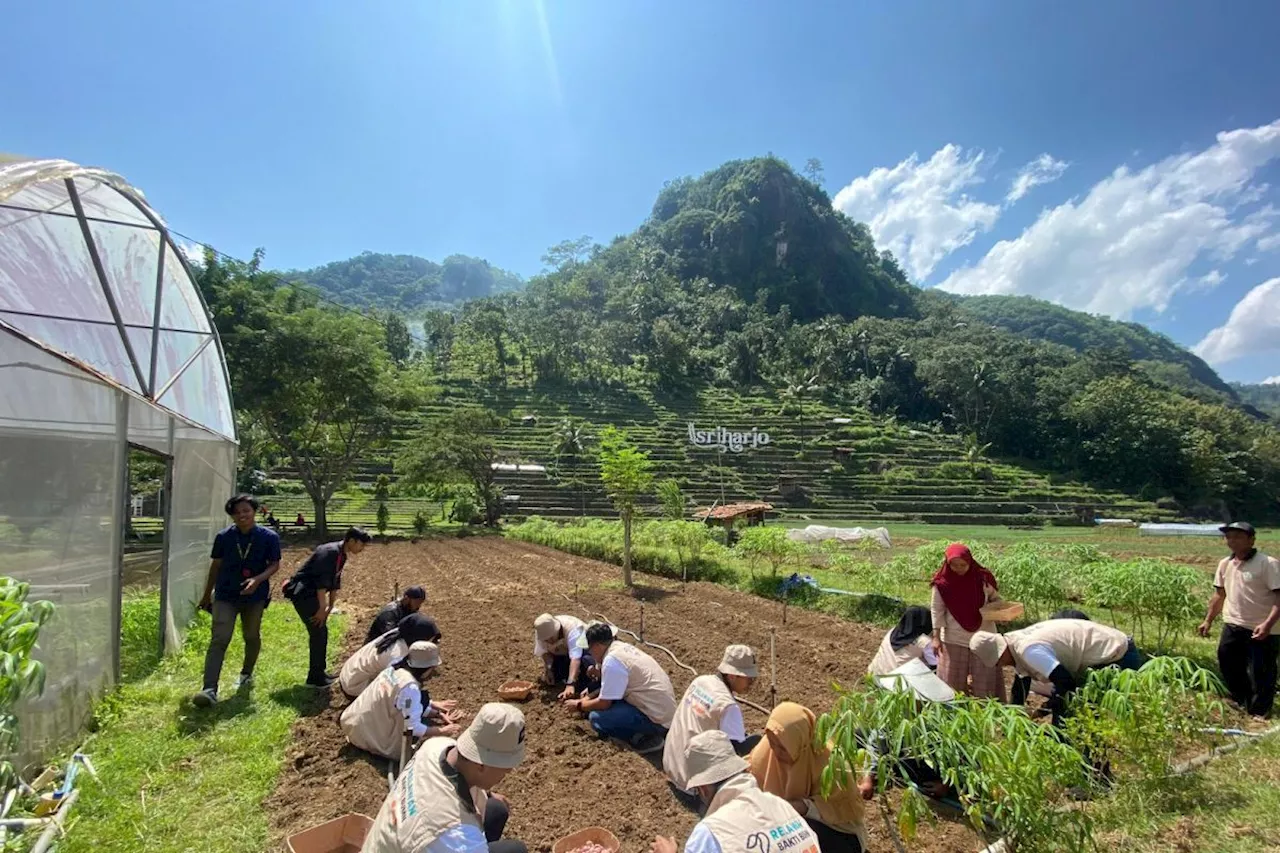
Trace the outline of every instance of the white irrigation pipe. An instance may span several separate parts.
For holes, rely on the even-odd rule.
[[[65,799],[48,827],[39,838],[29,853],[47,853],[54,841],[54,836],[61,832],[64,821],[78,798],[81,790],[75,789]]]

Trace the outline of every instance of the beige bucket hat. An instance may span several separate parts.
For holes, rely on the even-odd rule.
[[[513,769],[521,763],[525,755],[525,720],[520,710],[510,705],[502,703],[487,703],[480,709],[475,718],[457,741],[457,747],[462,756],[473,762],[490,767]]]
[[[1008,647],[1008,642],[1002,635],[988,632],[979,631],[972,635],[969,645],[971,653],[984,665],[988,667],[995,667]]]
[[[711,730],[694,735],[687,748],[687,765],[689,773],[688,787],[692,789],[704,785],[713,785],[735,776],[749,768],[749,763],[735,753],[732,742],[724,732],[719,730]]]
[[[546,642],[555,638],[559,632],[560,628],[558,620],[552,615],[547,613],[543,613],[536,618],[534,624],[536,637],[541,641]]]
[[[755,652],[748,646],[738,644],[727,646],[717,671],[724,674],[743,676],[747,678],[758,678],[758,670]]]
[[[425,668],[436,667],[441,664],[441,659],[439,648],[435,643],[424,641],[416,641],[410,647],[406,659],[409,666],[415,668]]]

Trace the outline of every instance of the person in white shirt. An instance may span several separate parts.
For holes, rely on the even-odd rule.
[[[595,663],[584,648],[585,622],[571,615],[554,615],[543,613],[535,621],[534,655],[541,660],[544,666],[544,681],[549,684],[567,683],[560,697],[563,700],[573,698],[588,688],[592,681],[589,672]]]
[[[748,738],[741,708],[735,695],[749,692],[759,674],[754,651],[747,645],[732,645],[726,648],[716,674],[699,676],[691,682],[679,704],[664,746],[663,769],[673,787],[684,794],[692,793],[687,781],[689,772],[685,761],[690,740],[702,732],[718,729],[729,737],[739,755],[747,755],[760,739],[761,734]]]
[[[938,658],[932,643],[933,624],[930,609],[922,606],[909,606],[905,611],[898,624],[885,635],[876,656],[868,666],[870,675],[883,676],[912,660],[923,660],[932,670],[938,667]]]
[[[737,755],[728,735],[718,729],[699,733],[689,742],[686,762],[690,772],[688,783],[706,806],[706,816],[696,825],[684,845],[684,853],[767,853],[772,850],[793,853],[820,853],[818,839],[812,828],[786,800],[761,790],[746,761]],[[651,844],[651,853],[677,853],[675,838],[658,836]]]
[[[502,703],[484,704],[467,730],[456,740],[444,737],[428,739],[396,780],[366,837],[360,853],[528,853],[527,845],[518,840],[502,838],[511,811],[505,798],[490,791],[525,757],[525,722],[520,710]]]
[[[596,622],[587,628],[584,639],[593,658],[601,661],[601,687],[597,696],[565,701],[568,711],[586,713],[592,727],[601,737],[612,737],[626,742],[643,754],[660,751],[663,747],[663,739],[675,716],[676,702],[670,677],[651,656],[629,644],[615,640],[613,626]]]
[[[438,736],[455,736],[460,730],[457,721],[462,718],[453,701],[433,703],[425,688],[426,682],[434,676],[441,662],[438,646],[433,643],[419,641],[412,644],[406,656],[399,664],[389,667],[344,710],[340,718],[340,725],[352,745],[385,758],[396,758],[400,755],[402,739],[407,733],[416,739]]]
[[[1266,718],[1272,709],[1277,685],[1277,656],[1280,651],[1280,561],[1256,549],[1256,531],[1248,522],[1234,522],[1220,528],[1232,553],[1220,562],[1215,574],[1214,591],[1205,620],[1199,627],[1199,634],[1207,636],[1219,612],[1223,613],[1224,623],[1218,647],[1218,660],[1223,679],[1234,701],[1246,712],[1259,718]]]

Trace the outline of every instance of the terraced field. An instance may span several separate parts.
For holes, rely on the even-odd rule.
[[[852,411],[838,411],[817,402],[806,402],[803,418],[773,397],[709,389],[681,399],[626,392],[598,395],[540,392],[522,387],[496,388],[459,380],[446,386],[442,395],[397,429],[397,444],[411,439],[423,422],[467,404],[484,404],[511,418],[496,440],[508,462],[542,465],[547,471],[512,471],[499,474],[512,516],[602,516],[612,514],[591,452],[580,459],[555,458],[555,430],[565,417],[582,422],[593,437],[606,425],[621,427],[653,459],[658,478],[676,478],[694,505],[762,499],[774,504],[782,518],[1009,525],[1074,518],[1078,507],[1089,507],[1100,516],[1118,516],[1152,520],[1172,517],[1172,513],[1122,494],[1105,492],[992,459],[969,465],[960,439]],[[700,429],[760,430],[770,435],[770,444],[738,453],[697,448],[689,442],[689,423]],[[329,513],[334,523],[371,523],[377,506],[371,500],[340,499]],[[418,509],[438,520],[442,507],[409,500],[391,500],[392,530],[408,530]],[[311,516],[305,495],[270,499],[282,523],[300,511]],[[367,486],[381,473],[391,473],[390,456],[367,460],[356,479]],[[288,479],[293,472],[283,469],[272,474]]]

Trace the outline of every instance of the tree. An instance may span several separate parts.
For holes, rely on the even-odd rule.
[[[260,269],[260,251],[249,264],[207,257],[197,282],[207,299],[225,349],[237,404],[252,425],[260,427],[296,470],[313,505],[316,530],[327,535],[327,506],[334,493],[349,481],[355,462],[387,444],[396,415],[415,410],[426,394],[425,382],[416,371],[397,369],[386,351],[384,329],[370,318],[317,306],[313,295],[301,293]]]
[[[805,399],[818,393],[820,389],[817,374],[807,375],[799,374],[789,379],[781,391],[782,396],[786,399],[794,402],[797,409],[797,434],[799,439],[802,455],[806,450],[804,431]]]
[[[817,158],[808,158],[804,167],[803,174],[812,182],[821,186],[824,178],[824,168],[821,160]]]
[[[571,469],[576,469],[578,463],[586,453],[590,442],[590,437],[584,422],[566,417],[557,424],[553,432],[551,450],[555,457],[556,475],[560,476],[560,467],[562,459],[569,459],[573,464]],[[585,518],[585,484],[575,476],[574,479],[578,486],[582,514]]]
[[[677,481],[673,479],[666,479],[657,484],[657,495],[665,517],[673,521],[683,521],[687,505],[687,500]]]
[[[390,522],[390,511],[385,501],[379,501],[376,513],[376,526],[379,534],[385,536],[385,534]]]
[[[414,341],[407,323],[400,315],[393,313],[388,313],[384,319],[385,335],[385,346],[394,364],[398,367],[404,367],[413,356],[413,347]]]
[[[591,254],[592,242],[591,237],[584,235],[574,239],[565,240],[549,248],[541,258],[542,262],[549,268],[555,270],[562,270],[580,263]]]
[[[379,474],[375,481],[374,495],[374,499],[380,502],[384,502],[389,499],[390,493],[390,478],[385,474]]]
[[[771,569],[771,575],[776,578],[780,570],[802,553],[802,546],[788,539],[786,529],[779,527],[759,525],[745,529],[735,548],[754,565],[762,561],[768,563]]]
[[[434,484],[462,481],[470,485],[476,498],[483,504],[485,525],[496,526],[501,515],[502,492],[496,481],[495,464],[500,460],[493,436],[506,422],[494,411],[477,407],[459,409],[430,425],[424,435],[408,444],[395,460],[396,470],[406,485],[428,487]]]
[[[623,525],[623,582],[629,588],[633,586],[631,564],[632,523],[640,497],[647,493],[653,484],[652,464],[647,454],[631,443],[623,432],[613,427],[606,427],[601,436],[599,457],[601,469],[601,480],[608,495],[619,512]]]

